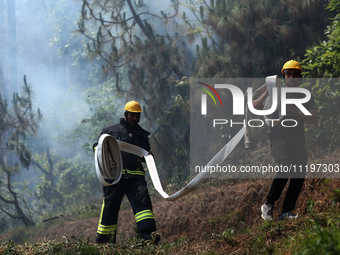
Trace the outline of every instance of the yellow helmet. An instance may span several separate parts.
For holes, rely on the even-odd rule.
[[[301,70],[302,73],[303,71],[303,70],[298,62],[294,60],[290,60],[286,62],[283,67],[281,71],[284,75],[284,71],[288,69],[297,69]]]
[[[129,101],[125,106],[124,110],[127,111],[137,113],[143,112],[139,103],[135,101],[131,100],[133,101]]]

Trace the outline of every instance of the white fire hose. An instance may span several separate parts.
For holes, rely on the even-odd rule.
[[[280,101],[281,85],[277,75],[272,75],[274,76],[269,76],[265,78],[266,83],[259,88],[253,93],[252,100],[254,100],[261,96],[265,91],[266,87],[269,95],[265,100],[263,104],[264,104],[263,110],[267,110],[271,108],[273,101],[272,92],[274,87],[277,87],[277,109],[275,110],[279,110],[281,105]],[[248,125],[246,125],[246,128],[244,136],[244,144],[246,149],[251,149],[252,147],[252,141],[250,136],[249,129]],[[270,116],[264,116],[265,122],[268,126],[275,126],[281,122],[279,121],[273,121],[273,123],[268,120],[273,118]],[[249,110],[247,105],[246,110],[246,122],[247,124],[250,119],[252,119],[253,115]],[[280,119],[284,116],[280,115],[275,119]]]
[[[210,173],[208,172],[201,172],[197,175],[182,189],[170,196],[164,192],[159,177],[153,156],[142,148],[121,141],[117,141],[114,137],[104,133],[100,138],[95,153],[95,165],[98,178],[103,185],[108,186],[115,184],[120,180],[122,173],[121,155],[119,151],[123,151],[142,157],[144,156],[152,182],[155,188],[163,198],[169,201],[174,201],[183,196],[195,190],[209,177]],[[245,131],[245,127],[243,127],[210,161],[206,166],[214,166],[223,162],[242,138]],[[116,165],[113,166],[110,162],[111,157],[107,151],[108,147],[115,153],[118,153],[112,156],[116,161]],[[111,146],[117,146],[114,150]],[[111,181],[107,183],[106,178]]]
[[[122,175],[122,171],[123,167],[121,155],[118,143],[116,139],[110,135],[104,134],[99,138],[98,145],[95,151],[95,167],[98,179],[103,185],[108,186],[116,184],[120,179]],[[110,179],[110,182],[105,181]]]
[[[99,180],[103,185],[108,186],[116,184],[120,179],[122,175],[123,167],[120,150],[126,152],[145,158],[148,170],[152,181],[155,188],[163,198],[169,201],[174,201],[183,196],[197,189],[210,175],[209,171],[199,173],[183,188],[170,196],[163,190],[153,156],[144,149],[134,145],[117,140],[112,136],[104,133],[99,139],[97,148],[95,152],[95,166],[97,175]],[[205,167],[220,165],[228,156],[233,150],[242,138],[245,135],[245,143],[247,143],[247,139],[251,142],[248,129],[246,125],[215,155]],[[266,82],[269,94],[272,92],[271,87],[276,86],[276,76],[266,77]],[[264,108],[270,107],[269,102],[271,105],[271,93]],[[255,91],[254,95],[262,89],[264,92],[263,86]],[[246,119],[250,116],[248,113]]]

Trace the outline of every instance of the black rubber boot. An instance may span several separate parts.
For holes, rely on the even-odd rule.
[[[96,243],[101,244],[111,243],[114,244],[116,243],[116,234],[108,235],[102,234],[98,234],[97,232],[96,239]]]
[[[141,236],[143,240],[143,243],[148,244],[146,243],[158,244],[161,239],[160,235],[158,234],[147,232],[143,232],[142,231]]]

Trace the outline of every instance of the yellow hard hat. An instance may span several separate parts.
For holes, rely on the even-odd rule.
[[[284,71],[288,69],[297,69],[301,70],[302,73],[303,71],[303,70],[298,62],[294,60],[290,60],[286,62],[283,67],[281,71],[284,75]]]
[[[137,113],[143,112],[139,103],[135,101],[131,100],[133,101],[129,101],[125,106],[124,110],[127,111]]]

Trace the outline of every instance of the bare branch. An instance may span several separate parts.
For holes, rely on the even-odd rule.
[[[51,220],[60,219],[58,218],[63,218],[71,220],[77,220],[71,217],[66,216],[62,214],[60,214],[49,218],[44,219],[42,222],[46,222]]]
[[[11,214],[5,210],[1,207],[0,206],[0,210],[12,218],[17,219],[21,219],[21,217],[17,216],[15,216]]]
[[[0,194],[0,200],[1,200],[6,203],[10,203],[13,204],[16,202],[6,199]]]

